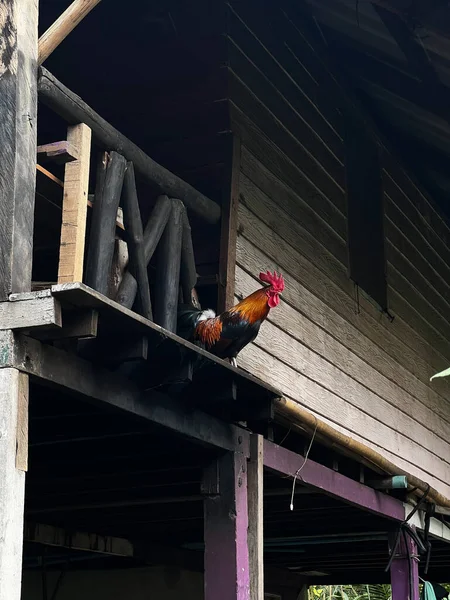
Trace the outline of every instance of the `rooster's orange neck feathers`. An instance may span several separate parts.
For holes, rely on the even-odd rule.
[[[250,295],[233,307],[228,311],[231,315],[238,313],[246,320],[252,323],[265,319],[269,312],[270,308],[268,304],[267,288],[261,288]]]

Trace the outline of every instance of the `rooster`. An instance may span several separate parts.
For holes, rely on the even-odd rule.
[[[284,289],[284,283],[283,276],[268,271],[259,275],[260,282],[268,284],[254,292],[249,296],[227,311],[217,316],[212,309],[200,310],[190,305],[180,305],[178,312],[178,334],[185,339],[192,342],[222,359],[229,359],[233,366],[237,366],[236,358],[239,352],[257,337],[261,324],[267,317],[271,308],[276,307],[279,303],[279,297]]]

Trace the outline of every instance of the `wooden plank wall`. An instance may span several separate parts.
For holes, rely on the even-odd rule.
[[[328,75],[311,47],[304,40],[283,1],[255,11],[250,2],[230,1],[228,40],[230,51],[230,101],[234,133],[241,139],[241,157],[236,276],[236,298],[244,297],[259,286],[254,276],[264,269],[278,269],[285,275],[286,287],[281,305],[271,312],[256,341],[240,355],[239,365],[283,390],[286,396],[299,402],[330,425],[383,454],[397,465],[422,478],[450,498],[450,386],[444,382],[430,385],[429,376],[450,364],[450,227],[389,154],[383,151],[383,182],[386,199],[385,220],[389,311],[395,316],[393,323],[361,294],[357,295],[348,274],[343,128],[339,113],[321,84]]]

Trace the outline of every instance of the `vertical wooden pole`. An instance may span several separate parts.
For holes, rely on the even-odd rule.
[[[181,201],[172,199],[172,211],[161,239],[158,251],[158,256],[156,272],[154,321],[159,325],[172,332],[176,332],[177,322],[178,292],[179,293],[181,251],[182,239],[182,221],[184,206]]]
[[[228,452],[218,460],[219,478],[219,495],[209,497],[204,500],[204,535],[205,549],[204,566],[205,570],[204,579],[205,593],[204,600],[250,600],[249,560],[247,538],[248,519],[247,504],[247,460],[242,454]]]
[[[250,600],[264,600],[264,547],[263,524],[263,436],[255,434],[251,436],[250,447],[250,459],[248,463],[248,517],[249,521],[248,532],[249,561],[250,575]]]
[[[10,293],[31,290],[32,256],[36,169],[37,63],[38,41],[37,33],[38,13],[38,0],[3,0],[0,9],[0,175],[0,301],[6,301]]]
[[[90,287],[107,296],[110,291],[110,278],[115,242],[115,233],[118,208],[121,196],[126,165],[126,160],[116,152],[112,152],[103,171],[99,168],[97,179],[96,193],[92,213],[89,248],[86,269],[86,282]]]
[[[392,600],[419,600],[419,584],[418,557],[417,547],[414,541],[408,535],[405,543],[402,535],[394,560],[393,560],[391,567]],[[412,578],[410,571],[410,561],[408,554],[412,558],[411,562]],[[410,583],[412,579],[412,590]]]
[[[20,600],[21,592],[24,499],[25,485],[25,474],[27,463],[28,397],[28,376],[12,368],[0,369],[0,600]]]
[[[75,161],[65,164],[64,190],[58,278],[58,283],[82,282],[85,244],[89,177],[91,144],[91,130],[86,124],[79,124],[68,128],[67,140],[79,150],[79,158]]]
[[[234,303],[236,252],[238,217],[239,195],[239,185],[241,161],[241,140],[238,136],[233,135],[230,153],[230,185],[227,192],[228,197],[224,198],[221,220],[221,234],[220,253],[218,307],[219,312],[231,307]]]

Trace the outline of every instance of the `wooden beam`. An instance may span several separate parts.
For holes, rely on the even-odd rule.
[[[167,196],[160,196],[157,201],[149,219],[143,234],[144,240],[145,263],[148,265],[160,240],[171,212],[171,205]],[[126,271],[117,293],[116,300],[121,305],[131,309],[134,303],[136,297],[138,285],[136,280],[130,271]]]
[[[263,438],[261,435],[253,434],[250,439],[250,458],[248,462],[248,537],[250,580],[250,600],[264,600],[264,544],[263,521],[264,483],[263,472],[264,468],[263,461],[264,456],[263,445]]]
[[[39,39],[38,51],[38,64],[41,65],[60,44],[70,33],[101,0],[75,0]]]
[[[250,590],[249,560],[247,538],[248,519],[247,504],[247,462],[241,453],[229,452],[218,459],[219,470],[220,492],[218,496],[206,497],[204,501],[204,539],[205,543],[204,562],[204,600],[250,600]]]
[[[21,292],[31,289],[34,209],[35,200],[37,111],[36,67],[37,55],[37,31],[38,9],[35,0],[8,0],[3,2],[0,14],[0,36],[2,47],[0,54],[0,161],[1,169],[0,190],[0,301],[7,300],[10,292]]]
[[[0,599],[5,600],[20,600],[21,594],[23,527],[26,458],[23,453],[27,442],[23,437],[27,433],[23,421],[28,417],[21,411],[26,409],[28,395],[28,376],[12,368],[0,369],[0,514]]]
[[[174,333],[176,332],[179,285],[179,279],[182,241],[183,213],[184,208],[182,203],[178,200],[172,200],[172,211],[168,222],[164,231],[158,251],[158,258],[156,270],[155,301],[155,322],[165,329]]]
[[[134,549],[132,544],[128,540],[110,536],[106,536],[90,533],[70,531],[50,525],[26,522],[24,530],[24,540],[28,542],[37,543],[45,545],[81,551],[97,553],[115,556],[130,557],[134,556]]]
[[[74,309],[76,310],[64,311],[61,329],[53,328],[40,331],[33,331],[33,337],[40,340],[51,341],[65,339],[91,339],[97,337],[98,327],[98,319],[99,315],[97,310],[93,309]]]
[[[372,489],[333,470],[309,459],[305,462],[304,457],[264,439],[264,466],[283,475],[293,477],[302,466],[301,474],[298,478],[298,482],[315,490],[334,497],[367,511],[398,521],[404,521],[404,508],[402,502],[392,497]]]
[[[241,163],[241,140],[239,136],[233,135],[230,151],[230,171],[229,176],[230,180],[229,187],[226,188],[228,196],[224,198],[221,226],[220,259],[219,270],[219,281],[218,308],[219,312],[223,311],[233,306],[234,302],[236,255],[238,216],[239,196],[239,183]]]
[[[138,292],[140,300],[140,310],[142,315],[148,319],[152,319],[152,309],[146,259],[145,254],[143,230],[141,217],[137,194],[133,164],[128,161],[124,182],[124,202],[123,206],[124,222],[129,254],[129,269],[136,279],[138,286]]]
[[[91,144],[91,131],[89,127],[82,123],[68,128],[68,143],[78,149],[78,159],[72,162],[67,163],[65,168],[60,251],[58,273],[58,283],[65,283],[83,280],[84,253],[85,249],[86,226]]]
[[[156,391],[143,392],[127,378],[117,373],[95,365],[72,354],[30,338],[10,331],[1,331],[0,336],[0,377],[3,369],[14,366],[21,371],[92,402],[144,419],[208,447],[229,450],[239,449],[246,458],[249,454],[249,434],[245,430],[221,421],[196,410],[186,412],[185,406]]]
[[[93,210],[86,270],[86,281],[88,285],[102,294],[108,296],[111,270],[114,252],[116,219],[121,196],[126,164],[125,158],[116,152],[111,152],[108,158],[104,173],[98,175],[96,194]]]
[[[201,219],[209,223],[217,223],[220,218],[220,206],[215,203],[178,177],[154,161],[137,146],[113,127],[45,69],[41,67],[38,80],[38,89],[41,100],[70,123],[85,122],[92,130],[94,138],[100,146],[106,149],[117,151],[133,164],[137,175],[141,177],[161,194],[166,194],[181,199],[189,209]]]
[[[60,164],[64,164],[70,162],[75,161],[79,159],[79,154],[78,147],[74,146],[68,139],[60,141],[38,146],[37,151],[37,155],[44,155],[48,159]]]
[[[62,326],[61,307],[58,301],[50,295],[45,297],[21,301],[0,302],[0,330],[25,330],[35,328],[45,329]]]

